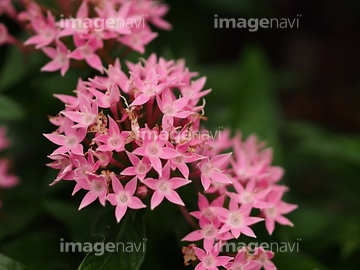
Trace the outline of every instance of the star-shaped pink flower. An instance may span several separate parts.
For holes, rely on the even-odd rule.
[[[170,166],[168,161],[163,169],[162,176],[158,179],[148,178],[143,181],[145,185],[154,190],[151,200],[151,208],[152,210],[158,206],[162,202],[164,198],[175,204],[184,206],[184,203],[178,194],[175,189],[188,184],[192,181],[187,180],[183,178],[177,177],[170,178]]]
[[[137,181],[136,177],[131,180],[126,184],[124,188],[117,177],[113,173],[111,176],[112,183],[112,187],[115,193],[108,194],[107,199],[112,205],[116,205],[115,214],[118,223],[124,216],[128,208],[135,209],[139,209],[147,207],[138,197],[134,196],[135,190],[136,192]]]

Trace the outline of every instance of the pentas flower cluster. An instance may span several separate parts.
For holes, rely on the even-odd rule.
[[[275,223],[292,226],[291,222],[283,216],[297,207],[283,202],[282,198],[287,189],[278,183],[283,174],[283,169],[271,165],[272,157],[272,149],[264,149],[264,144],[258,142],[256,136],[251,136],[243,143],[240,134],[231,139],[229,130],[223,130],[214,138],[209,131],[201,127],[201,120],[205,119],[203,97],[209,93],[210,89],[204,90],[205,77],[194,79],[198,73],[189,71],[182,60],[177,61],[158,58],[154,54],[138,63],[127,63],[128,73],[122,71],[119,59],[106,70],[106,76],[97,76],[86,81],[79,80],[74,95],[54,95],[65,104],[64,110],[49,120],[57,127],[55,132],[43,135],[59,147],[49,157],[52,161],[49,166],[60,171],[52,184],[65,180],[75,182],[73,194],[86,189],[86,194],[80,204],[79,209],[87,206],[97,200],[104,206],[107,201],[114,206],[116,219],[119,223],[129,209],[138,209],[147,207],[148,201],[152,211],[165,200],[181,207],[186,206],[180,195],[182,187],[193,183],[198,190],[198,210],[190,213],[199,223],[199,228],[184,237],[183,241],[195,242],[202,241],[203,249],[197,247],[193,243],[186,251],[192,261],[199,261],[196,269],[217,269],[218,265],[230,269],[275,269],[270,260],[274,254],[259,250],[259,254],[250,256],[239,253],[234,257],[218,256],[222,245],[227,241],[237,238],[243,234],[250,237],[256,237],[250,226],[264,220],[269,234],[273,232]],[[206,196],[214,198],[210,203]],[[246,268],[238,268],[241,264]]]
[[[249,237],[257,237],[250,226],[256,223],[264,221],[268,233],[272,234],[276,224],[293,226],[292,222],[283,216],[297,208],[297,206],[283,202],[282,197],[287,190],[285,186],[277,184],[283,175],[283,168],[271,165],[272,157],[272,149],[264,148],[265,144],[261,142],[253,135],[243,142],[239,133],[231,140],[229,131],[222,131],[217,138],[211,139],[207,142],[209,150],[206,157],[198,165],[201,180],[206,194],[214,199],[210,202],[201,192],[198,196],[198,210],[190,213],[199,223],[199,228],[185,236],[182,241],[195,242],[201,241],[204,249],[201,249],[190,244],[196,256],[201,261],[195,269],[217,269],[218,266],[222,266],[226,269],[245,269],[254,270],[263,268],[267,270],[277,269],[270,259],[274,256],[272,252],[256,249],[252,254],[247,250],[240,250],[235,258],[227,257],[227,259],[217,257],[223,245],[230,240],[236,240],[243,234]],[[189,251],[187,247],[183,251],[186,265],[195,258],[188,255]],[[220,154],[229,149],[233,149],[233,154]],[[226,178],[231,179],[227,183]]]
[[[1,158],[0,156],[0,189],[6,189],[11,188],[15,186],[19,183],[18,177],[9,173],[9,169],[10,161],[8,158],[5,157]],[[7,149],[9,146],[9,142],[7,138],[6,137],[6,131],[5,127],[0,127],[0,152]],[[0,200],[0,207],[2,206],[2,202]]]
[[[79,8],[74,12],[74,16],[64,17],[63,13],[57,20],[55,14],[48,10],[45,15],[43,9],[34,1],[24,1],[25,11],[19,13],[18,18],[22,21],[28,23],[28,26],[35,34],[24,42],[25,45],[35,45],[35,49],[40,49],[52,60],[40,70],[51,72],[59,70],[63,76],[69,68],[70,64],[70,60],[86,61],[89,66],[103,73],[103,65],[100,56],[109,57],[107,53],[109,46],[114,47],[114,44],[119,43],[137,52],[144,53],[146,45],[158,35],[150,29],[150,24],[165,30],[169,30],[172,26],[162,18],[168,12],[168,7],[153,0],[80,0],[82,1],[71,1],[71,7],[75,6]],[[67,1],[59,2],[64,13],[69,9]]]

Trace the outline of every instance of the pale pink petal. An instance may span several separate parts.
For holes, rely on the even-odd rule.
[[[181,241],[187,241],[191,242],[192,241],[196,241],[200,240],[204,238],[203,231],[201,230],[198,230],[194,231],[185,236]]]
[[[178,194],[179,193],[177,193],[173,190],[172,190],[168,193],[170,194],[165,194],[165,197],[171,202],[175,204],[182,205],[182,206],[186,205],[184,203]]]
[[[164,195],[160,193],[157,191],[155,191],[151,199],[151,210],[155,209],[163,200],[164,199]]]
[[[134,195],[135,191],[136,191],[137,183],[137,178],[135,177],[126,184],[125,189],[131,196]]]
[[[146,205],[137,197],[132,197],[131,201],[128,205],[129,208],[133,209],[137,209],[146,208]]]
[[[120,221],[123,217],[125,214],[127,210],[127,207],[119,204],[116,207],[115,214],[117,221],[117,222],[121,222]]]
[[[85,207],[87,206],[96,200],[98,196],[93,192],[91,191],[89,191],[84,197],[78,209],[79,210],[80,210]]]

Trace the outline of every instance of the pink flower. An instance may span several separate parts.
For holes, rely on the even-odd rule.
[[[54,181],[50,184],[51,186],[63,179],[66,180],[73,180],[74,176],[73,165],[68,154],[61,154],[57,155],[52,155],[48,156],[49,158],[53,160],[54,161],[46,165],[54,169],[58,169],[59,171],[57,176]]]
[[[195,270],[218,270],[218,266],[223,266],[227,264],[232,258],[233,257],[225,256],[218,256],[220,252],[221,246],[221,241],[214,246],[212,248],[205,251],[197,247],[193,247],[195,251],[196,255],[200,261],[200,263],[196,266]]]
[[[127,26],[125,22],[129,15],[129,10],[131,6],[131,2],[123,2],[124,4],[117,10],[116,10],[114,5],[108,2],[105,2],[104,7],[103,9],[97,9],[96,11],[101,19],[108,20],[108,21],[112,21],[115,23],[106,25],[108,31],[115,32],[118,34],[123,35],[127,35],[131,34],[131,30]],[[123,20],[119,20],[120,17]]]
[[[16,42],[16,39],[8,33],[8,30],[6,26],[2,23],[0,23],[0,46],[6,44],[11,44]]]
[[[118,87],[114,84],[113,83],[105,93],[98,91],[93,88],[88,89],[92,92],[91,93],[95,96],[97,102],[101,108],[109,108],[113,105],[117,106],[116,105],[119,101],[120,97],[120,93]]]
[[[233,238],[232,234],[228,232],[223,233],[219,233],[219,229],[220,223],[221,222],[216,219],[214,221],[210,221],[204,217],[200,219],[199,224],[201,229],[197,230],[194,231],[185,236],[182,240],[183,241],[197,241],[203,239],[204,239],[204,246],[205,250],[211,249],[213,247],[215,240],[220,240],[225,241]]]
[[[230,230],[234,237],[238,238],[242,233],[250,237],[256,238],[256,236],[252,230],[249,226],[261,221],[265,219],[254,217],[250,217],[250,212],[252,208],[250,204],[243,204],[239,207],[237,202],[233,199],[231,199],[229,205],[229,210],[221,207],[217,208],[216,211],[218,213],[220,221],[222,221],[224,224],[220,230],[220,233],[226,232]]]
[[[15,186],[19,183],[18,177],[17,177],[14,175],[8,174],[8,160],[4,159],[0,159],[0,188],[11,188]]]
[[[4,14],[4,13],[8,15],[13,18],[16,17],[16,11],[11,0],[1,0],[0,3],[0,15]]]
[[[93,38],[88,41],[84,40],[79,37],[79,35],[75,34],[74,37],[74,42],[76,47],[77,47],[74,51],[70,53],[69,57],[73,59],[80,60],[85,60],[89,65],[91,67],[97,70],[102,73],[103,73],[103,66],[100,58],[95,52],[97,49],[97,42],[96,38]]]
[[[84,197],[79,207],[79,210],[87,206],[93,202],[98,198],[100,202],[103,206],[105,206],[106,194],[107,196],[108,188],[108,176],[104,175],[91,175],[89,174],[87,178],[82,178],[78,180],[77,179],[77,184],[83,189],[89,190],[87,194]]]
[[[257,192],[256,187],[256,183],[255,179],[250,179],[247,184],[245,189],[241,183],[235,182],[234,181],[233,185],[237,193],[232,193],[228,192],[227,195],[232,198],[234,199],[240,204],[252,203],[252,206],[255,208],[262,209],[269,208],[273,205],[265,201],[265,196],[269,193],[270,189],[268,189]]]
[[[199,168],[201,172],[201,182],[204,188],[204,191],[208,189],[212,181],[223,183],[232,183],[231,179],[225,174],[224,175],[224,171],[220,169],[228,160],[230,157],[231,153],[227,153],[229,154],[224,154],[218,155],[210,159],[205,159],[201,161],[198,165]]]
[[[206,90],[202,91],[204,86],[205,86],[206,81],[206,77],[204,77],[200,78],[195,81],[191,81],[191,84],[190,81],[190,76],[185,77],[188,81],[189,82],[185,84],[181,86],[180,85],[180,90],[183,97],[188,98],[191,100],[191,105],[196,105],[202,97],[210,93],[211,89]]]
[[[108,194],[107,199],[112,205],[116,205],[115,215],[118,223],[120,222],[127,210],[127,208],[138,209],[145,208],[147,205],[143,204],[139,198],[135,196],[133,196],[136,190],[137,183],[137,179],[135,177],[127,183],[124,188],[117,177],[112,174],[111,177],[114,193]]]
[[[189,146],[189,144],[185,144],[185,145],[177,147],[175,150],[176,150],[178,154],[174,157],[170,159],[169,160],[171,169],[175,171],[176,167],[187,180],[189,176],[189,168],[187,164],[187,163],[191,163],[202,159],[206,157],[199,155],[195,153],[190,153],[187,151]],[[175,148],[174,147],[171,143],[167,143],[167,146],[171,148]]]
[[[67,152],[71,152],[78,155],[83,155],[83,147],[81,144],[86,135],[86,129],[83,128],[77,129],[72,128],[73,122],[65,117],[63,126],[65,135],[62,135],[54,133],[50,134],[43,134],[44,136],[52,142],[60,146],[59,148],[54,151],[51,155],[63,154]]]
[[[41,68],[41,71],[46,71],[50,72],[58,70],[60,70],[61,75],[64,76],[70,65],[69,52],[67,48],[61,41],[57,39],[56,42],[56,48],[48,47],[42,48],[43,52],[50,58],[52,59],[51,61]]]
[[[124,169],[121,173],[121,175],[131,176],[135,176],[141,181],[145,179],[146,174],[150,171],[151,167],[149,160],[145,157],[141,160],[135,155],[129,152],[127,152],[127,154],[133,166],[128,167]]]
[[[85,156],[77,155],[70,153],[70,155],[71,161],[75,169],[74,170],[74,179],[77,181],[81,179],[89,180],[88,179],[89,175],[95,175],[95,173],[98,168],[97,164],[95,162],[94,156],[92,152],[88,150],[86,159]]]
[[[126,131],[120,132],[119,125],[115,122],[116,121],[109,116],[108,115],[109,121],[109,129],[107,134],[102,134],[95,137],[95,141],[103,143],[103,145],[100,145],[97,149],[97,151],[111,151],[116,150],[114,151],[119,152],[124,151],[125,141],[129,134],[130,133]]]
[[[265,270],[277,270],[276,266],[274,264],[271,260],[274,256],[274,253],[270,251],[266,251],[263,247],[259,247],[254,249],[254,259],[260,263]],[[260,269],[259,267],[258,269]]]
[[[152,166],[161,178],[162,170],[162,164],[160,158],[165,159],[170,159],[176,156],[177,152],[173,148],[165,147],[164,146],[168,138],[168,134],[163,131],[158,133],[156,129],[151,130],[147,128],[141,131],[142,142],[142,146],[135,149],[132,153],[138,155],[146,157],[149,159]]]
[[[272,207],[264,209],[262,212],[264,215],[266,220],[265,221],[266,228],[270,235],[273,233],[275,226],[275,221],[280,224],[283,225],[293,226],[292,222],[283,216],[283,215],[291,212],[297,208],[297,205],[286,203],[280,200],[287,188],[283,186],[274,186],[267,196],[267,202],[271,203]]]
[[[195,211],[190,213],[191,215],[200,220],[203,217],[211,221],[216,220],[217,218],[216,210],[218,207],[222,207],[224,203],[225,197],[226,196],[222,195],[215,199],[209,204],[208,200],[207,199],[203,194],[199,193],[198,194],[198,206],[200,211]]]
[[[261,263],[255,260],[250,259],[247,255],[247,251],[246,248],[243,248],[239,250],[238,253],[234,259],[233,262],[228,263],[225,267],[226,269],[231,270],[260,270],[261,266]]]
[[[163,169],[162,175],[159,179],[147,178],[142,182],[154,191],[151,200],[151,208],[152,210],[158,206],[162,202],[164,198],[175,204],[184,206],[184,203],[176,191],[174,190],[185,185],[189,184],[191,181],[184,179],[185,178],[174,177],[170,179],[170,166],[167,162]]]
[[[87,128],[92,124],[93,124],[98,116],[98,108],[97,101],[92,100],[88,97],[84,96],[83,94],[79,93],[78,96],[78,106],[80,111],[64,111],[61,113],[71,120],[77,123],[77,124],[72,127],[74,128]]]
[[[148,3],[150,7],[148,7],[148,16],[147,18],[151,23],[159,28],[166,30],[170,30],[172,28],[171,24],[166,21],[162,18],[168,12],[169,8],[167,5],[156,3],[158,2],[153,2],[149,1]]]
[[[118,38],[118,41],[126,45],[135,51],[136,51],[142,54],[145,52],[145,46],[158,36],[158,34],[153,32],[152,33],[150,29],[144,28],[135,28],[137,29],[130,34],[131,35],[126,35]]]
[[[235,178],[242,180],[247,180],[252,177],[259,179],[269,176],[270,170],[274,167],[270,166],[272,159],[272,150],[268,148],[269,149],[263,149],[265,145],[264,142],[258,142],[257,136],[253,135],[249,136],[245,142],[241,142],[241,135],[238,133],[234,140],[234,153],[235,159],[231,161],[233,169],[235,174]]]
[[[189,100],[188,98],[181,98],[177,99],[168,93],[163,91],[162,95],[158,96],[157,97],[157,102],[160,109],[164,114],[163,118],[162,119],[162,125],[165,130],[168,126],[173,126],[174,122],[174,117],[179,118],[184,118],[188,117],[191,113],[191,112],[184,109],[187,104],[188,104]],[[162,98],[159,97],[161,96]]]
[[[32,28],[36,33],[36,35],[31,37],[23,43],[25,44],[23,45],[36,45],[34,48],[39,49],[48,45],[54,41],[59,31],[56,26],[55,23],[55,19],[51,12],[49,10],[47,13],[47,19],[43,16],[39,17],[35,17],[31,19],[31,24]]]
[[[155,96],[159,94],[163,91],[166,84],[163,83],[159,83],[158,75],[155,70],[156,69],[151,69],[147,74],[146,78],[143,80],[137,77],[135,79],[136,86],[140,93],[139,93],[135,99],[129,106],[142,105],[150,100],[150,98],[154,98]]]

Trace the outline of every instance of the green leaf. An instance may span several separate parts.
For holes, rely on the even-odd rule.
[[[39,214],[40,210],[39,206],[32,200],[15,198],[11,200],[7,200],[2,209],[1,208],[3,217],[0,222],[0,242],[6,237],[10,236],[14,234],[18,234],[22,230]]]
[[[41,269],[52,270],[74,269],[78,263],[79,259],[75,253],[71,254],[66,252],[61,252],[60,247],[60,239],[62,238],[64,233],[61,227],[57,229],[48,229],[44,227],[36,231],[27,231],[6,242],[1,246],[1,250],[5,253],[26,265],[26,270],[37,270]],[[0,267],[0,270],[4,269]],[[3,270],[9,269],[7,268]]]
[[[0,254],[0,270],[20,270],[24,269],[24,266],[17,262],[2,254]]]
[[[103,237],[103,242],[97,243],[93,246],[93,251],[89,252],[81,264],[78,270],[101,270],[112,269],[125,270],[129,269],[134,270],[138,270],[142,264],[145,256],[146,243],[145,226],[143,216],[138,210],[135,216],[128,212],[122,220],[120,224],[116,223],[114,215],[114,209],[111,209],[111,211],[107,210],[95,221],[93,228],[93,234],[99,236]],[[113,245],[113,250],[105,249],[106,246],[111,247],[108,245]],[[103,251],[104,253],[100,255]]]
[[[49,214],[55,217],[64,223],[72,234],[72,239],[75,241],[82,241],[86,239],[90,236],[90,230],[88,224],[91,219],[93,214],[90,210],[94,209],[85,209],[79,212],[77,208],[73,203],[69,203],[56,200],[47,199],[44,203],[44,207]]]
[[[0,120],[17,120],[23,118],[25,114],[24,109],[16,102],[2,95],[0,95]]]
[[[33,72],[39,72],[41,65],[42,60],[43,61],[44,57],[38,55],[41,53],[33,53],[23,56],[23,53],[15,46],[11,46],[8,53],[3,67],[0,72],[0,92],[2,92],[9,89],[16,84],[22,82],[25,77],[29,74]],[[26,39],[25,37],[20,37],[21,40]]]
[[[300,252],[280,252],[276,253],[275,251],[275,256],[273,260],[273,261],[279,270],[291,269],[292,270],[327,270],[329,269],[311,256],[307,254]]]
[[[284,131],[292,137],[298,139],[298,147],[303,152],[326,159],[331,158],[339,160],[346,161],[359,165],[360,163],[360,139],[358,136],[350,135],[335,134],[308,123],[300,122],[289,122],[284,125]]]

